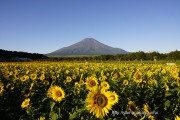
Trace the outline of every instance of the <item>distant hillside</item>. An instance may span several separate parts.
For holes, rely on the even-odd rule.
[[[92,38],[88,38],[84,39],[79,42],[74,44],[67,47],[62,48],[48,54],[45,55],[50,56],[70,56],[87,55],[101,55],[108,54],[112,55],[117,54],[127,54],[128,52],[122,49],[118,48],[114,48],[104,44]]]
[[[19,61],[34,60],[43,59],[48,58],[48,57],[42,54],[34,53],[21,52],[13,51],[8,51],[6,50],[0,49],[0,61]]]

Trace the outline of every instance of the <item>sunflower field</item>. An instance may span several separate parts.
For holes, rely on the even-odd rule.
[[[180,120],[180,66],[174,65],[169,66],[164,64],[133,63],[91,63],[45,62],[2,63],[0,65],[0,116],[1,120],[53,120],[96,120],[164,120]]]

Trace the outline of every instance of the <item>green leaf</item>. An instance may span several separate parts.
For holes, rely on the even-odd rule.
[[[53,109],[56,103],[52,101],[51,100],[50,105],[51,111],[53,111]]]
[[[165,95],[165,97],[171,96],[173,94],[169,92],[166,92]]]
[[[165,108],[163,109],[167,110],[170,105],[170,101],[168,99],[164,104]]]
[[[178,101],[180,104],[180,98],[179,96]]]
[[[41,101],[43,102],[48,98],[46,97]]]
[[[51,118],[49,119],[56,120],[58,119],[58,114],[53,112],[50,112],[49,116]]]
[[[61,111],[59,107],[58,109],[58,114],[60,118],[61,116],[61,112],[59,111]]]
[[[75,110],[72,114],[70,113],[69,112],[70,116],[69,119],[72,120],[78,117],[80,117],[81,113],[85,111],[87,109],[83,108],[78,109],[77,105],[76,107],[76,112]]]

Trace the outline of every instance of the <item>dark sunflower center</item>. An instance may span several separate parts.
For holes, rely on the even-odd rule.
[[[107,84],[102,85],[105,87],[107,87]]]
[[[29,89],[25,89],[24,92],[24,94],[29,94],[30,90]]]
[[[24,104],[26,107],[29,103],[29,101],[26,101]]]
[[[89,83],[89,86],[92,87],[96,86],[96,82],[93,80],[92,79]]]
[[[106,106],[108,102],[106,96],[105,96],[102,94],[98,95],[97,94],[95,101],[97,102],[94,102],[98,104],[97,105],[101,107],[105,107]]]
[[[55,95],[58,97],[61,97],[62,95],[61,91],[56,91]]]
[[[84,82],[80,81],[80,85],[81,84]]]
[[[136,111],[136,108],[134,104],[130,104],[129,107],[131,111]]]
[[[45,85],[49,85],[49,82],[47,81],[44,82]]]
[[[11,89],[12,86],[10,85],[8,85],[8,89]]]
[[[139,73],[136,74],[136,79],[140,79],[141,77]]]

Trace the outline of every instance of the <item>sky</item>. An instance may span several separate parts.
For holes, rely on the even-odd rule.
[[[93,38],[103,43],[112,47],[120,48],[130,52],[139,52],[137,51],[151,52],[156,51],[162,53],[168,53],[176,50],[180,50],[180,0],[0,0],[0,49],[16,51],[21,51],[33,53],[39,53],[44,54],[52,52],[63,47],[66,47],[87,38]]]

